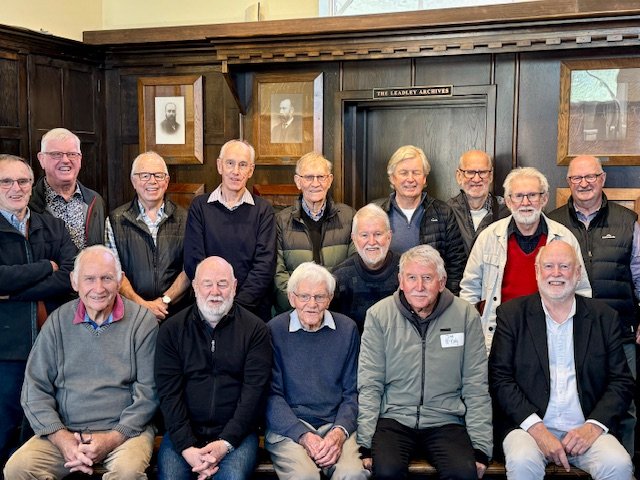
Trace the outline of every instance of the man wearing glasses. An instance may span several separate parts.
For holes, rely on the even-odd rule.
[[[640,229],[635,212],[609,201],[603,192],[606,176],[598,159],[591,156],[578,156],[572,160],[568,168],[567,179],[571,194],[567,204],[551,212],[549,217],[565,225],[577,238],[581,246],[587,273],[593,290],[593,296],[602,300],[617,311],[622,325],[624,348],[628,363],[634,378],[636,377],[636,349],[635,345],[638,341],[637,314],[637,301],[640,297]],[[629,414],[621,420],[620,428],[623,444],[633,458],[634,451],[635,407],[633,401]]]
[[[250,193],[246,186],[254,171],[255,150],[251,145],[241,140],[230,140],[222,146],[217,163],[218,172],[222,178],[221,184],[209,195],[198,196],[193,201],[189,210],[184,243],[184,268],[188,278],[193,279],[197,263],[210,256],[220,256],[232,265],[238,283],[235,301],[266,321],[271,317],[269,296],[275,271],[276,255],[276,239],[273,209],[267,201]]]
[[[82,157],[79,138],[67,129],[57,127],[47,132],[41,139],[41,150],[38,154],[38,160],[46,175],[35,183],[29,207],[37,213],[48,213],[64,221],[74,243],[81,250],[87,246],[103,243],[106,209],[104,201],[98,193],[82,185],[77,179],[81,166]]]
[[[333,179],[331,162],[318,153],[311,152],[302,156],[297,163],[294,181],[301,194],[294,205],[283,210],[276,215],[277,231],[277,260],[275,280],[277,303],[276,308],[278,312],[284,312],[290,308],[287,292],[287,283],[291,274],[302,262],[313,261],[330,269],[339,264],[355,251],[350,234],[354,210],[345,204],[334,202],[328,195]]]
[[[489,352],[496,326],[496,308],[501,304],[511,299],[534,293],[538,291],[535,273],[535,258],[540,248],[554,240],[563,240],[573,246],[580,254],[580,246],[574,235],[563,225],[546,217],[542,212],[548,201],[549,186],[546,177],[533,167],[521,167],[509,172],[504,183],[505,200],[511,215],[492,224],[479,234],[471,251],[461,283],[460,297],[475,305],[481,315],[487,353]],[[581,276],[576,292],[580,295],[591,297],[591,290],[581,255]]]
[[[368,476],[360,460],[355,435],[358,408],[356,374],[359,345],[359,336],[355,323],[346,316],[327,310],[335,289],[335,279],[326,268],[311,262],[303,262],[293,271],[288,282],[287,291],[292,310],[274,317],[267,325],[271,333],[274,354],[271,389],[267,402],[265,447],[270,453],[279,480],[320,479],[321,474],[343,480],[365,480]]]
[[[105,231],[105,244],[118,256],[125,274],[120,291],[122,295],[151,310],[159,321],[164,319],[172,312],[177,312],[181,306],[178,302],[189,288],[189,281],[183,270],[183,242],[187,216],[186,210],[164,197],[170,180],[166,164],[163,158],[155,152],[147,152],[140,155],[133,161],[130,178],[136,193],[133,200],[115,209],[106,220]]]
[[[467,257],[470,252],[477,235],[489,225],[494,222],[509,215],[509,210],[506,206],[502,197],[492,195],[489,190],[493,180],[493,168],[491,158],[486,152],[478,150],[471,150],[466,152],[460,157],[458,168],[456,172],[456,180],[461,189],[460,193],[447,202],[454,212],[464,243]]]
[[[47,315],[63,303],[71,292],[70,275],[77,250],[62,221],[47,215],[40,215],[27,207],[31,194],[34,176],[30,165],[22,158],[10,155],[0,155],[0,332],[0,455],[0,469],[4,464],[12,448],[16,446],[17,432],[23,416],[20,404],[20,395],[27,357],[37,334],[37,325],[45,320]]]

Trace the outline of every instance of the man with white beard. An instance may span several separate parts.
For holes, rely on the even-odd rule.
[[[546,217],[542,212],[549,199],[549,185],[545,176],[534,167],[520,167],[510,172],[504,182],[505,201],[511,215],[492,224],[480,233],[471,251],[460,285],[460,297],[475,305],[481,315],[486,348],[489,353],[496,326],[496,309],[500,304],[512,299],[538,292],[535,273],[535,258],[541,247],[555,240],[563,240],[573,246],[580,256],[581,274],[576,293],[583,296],[591,297],[591,289],[583,262],[579,243],[575,237],[566,227]]]
[[[158,457],[158,479],[163,480],[190,480],[195,472],[199,480],[215,476],[216,480],[250,478],[255,466],[258,444],[257,430],[258,420],[266,394],[271,371],[272,351],[267,327],[261,319],[234,302],[237,282],[231,265],[222,258],[213,256],[205,259],[196,268],[193,283],[196,303],[163,322],[158,337],[155,366],[156,380],[161,408],[167,430],[163,438]]]

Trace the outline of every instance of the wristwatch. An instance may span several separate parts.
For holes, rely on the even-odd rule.
[[[223,439],[220,439],[225,445],[227,449],[227,454],[228,454],[234,451],[234,449],[233,445],[229,442]]]
[[[162,302],[167,305],[169,305],[171,303],[172,299],[167,295],[163,295],[161,298]]]

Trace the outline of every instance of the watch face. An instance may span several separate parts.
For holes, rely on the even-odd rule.
[[[166,304],[170,304],[171,302],[171,298],[169,296],[165,295],[162,298],[162,302]]]

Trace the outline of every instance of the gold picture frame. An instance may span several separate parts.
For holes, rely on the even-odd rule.
[[[300,156],[311,151],[322,153],[323,113],[323,73],[304,73],[287,75],[275,74],[256,74],[254,89],[255,94],[252,109],[253,131],[253,141],[256,151],[256,164],[273,165],[294,165]]]
[[[560,83],[560,100],[558,125],[557,165],[568,165],[572,159],[579,155],[591,155],[600,157],[606,165],[640,165],[640,58],[632,59],[604,59],[567,61],[561,62]]]
[[[201,75],[182,76],[144,77],[138,78],[138,107],[140,152],[151,150],[155,151],[163,157],[167,164],[202,164],[204,160],[203,149],[203,80]]]

